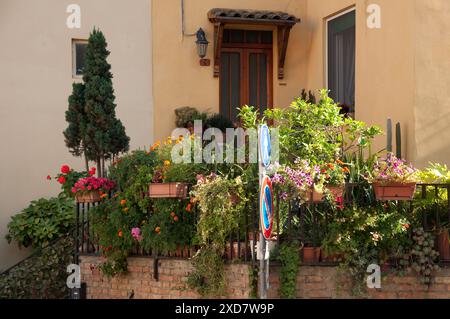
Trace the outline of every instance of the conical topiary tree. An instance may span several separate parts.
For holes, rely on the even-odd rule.
[[[68,109],[65,113],[65,118],[69,125],[68,125],[67,129],[63,132],[65,139],[66,146],[68,147],[70,152],[75,156],[80,157],[84,154],[82,124],[85,118],[84,106],[85,108],[84,89],[84,84],[80,83],[73,83],[72,94],[68,100],[69,105]],[[89,170],[88,163],[88,159],[85,155],[86,170]]]
[[[125,129],[120,120],[116,118],[115,108],[116,106],[112,80],[111,65],[106,61],[110,53],[107,49],[107,44],[104,36],[101,31],[94,29],[90,36],[86,51],[85,63],[83,79],[85,84],[84,92],[85,104],[85,117],[80,125],[83,133],[83,141],[85,153],[88,159],[96,162],[99,176],[103,176],[105,171],[104,163],[106,159],[111,158],[120,153],[128,151],[129,147],[129,137],[125,134]]]

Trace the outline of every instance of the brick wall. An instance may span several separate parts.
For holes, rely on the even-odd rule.
[[[96,266],[102,261],[100,257],[84,256],[80,258],[81,272],[81,280],[87,284],[87,298],[92,299],[103,298],[101,299],[128,298],[133,294],[135,299],[158,299],[201,298],[198,294],[187,287],[187,276],[193,269],[190,261],[179,259],[160,259],[158,272],[160,281],[156,281],[153,277],[153,259],[149,258],[128,258],[128,273],[110,278],[104,277]],[[222,298],[246,298],[250,295],[249,274],[249,266],[244,264],[233,264],[225,266],[227,287],[227,296],[222,296]]]
[[[187,276],[193,269],[190,261],[178,259],[163,259],[159,261],[159,282],[153,278],[153,258],[128,258],[129,273],[109,279],[103,276],[96,266],[102,261],[99,257],[83,256],[80,261],[81,267],[82,282],[87,282],[87,298],[128,298],[133,294],[135,299],[156,299],[165,298],[169,299],[190,298],[200,298],[198,294],[187,287]],[[403,298],[443,298],[450,299],[450,268],[439,270],[435,278],[435,282],[429,289],[420,283],[418,278],[414,276],[401,277],[389,275],[383,277],[381,290],[369,290],[368,298],[387,298],[392,299]],[[336,267],[309,267],[305,266],[300,268],[297,279],[297,298],[351,298],[349,281],[339,275]],[[249,280],[249,265],[241,264],[231,264],[226,266],[227,295],[220,298],[250,298],[251,290]],[[270,288],[268,298],[278,298],[279,280],[279,267],[271,264],[270,273]]]
[[[420,279],[416,276],[404,276],[402,277],[390,275],[382,276],[381,289],[369,289],[366,298],[373,299],[402,299],[415,298],[419,299],[436,298],[441,298],[450,299],[450,269],[446,268],[440,270],[436,275],[434,284],[430,288],[420,283]],[[308,299],[318,298],[322,299],[341,298],[353,298],[350,293],[351,289],[350,281],[341,274],[336,267],[306,267],[301,267],[297,276],[297,297]],[[278,298],[279,280],[279,267],[271,267],[269,298]]]

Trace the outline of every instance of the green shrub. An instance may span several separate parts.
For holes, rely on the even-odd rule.
[[[31,202],[29,206],[20,213],[12,217],[11,221],[8,225],[8,229],[9,233],[6,237],[9,243],[15,240],[19,246],[36,248],[45,246],[50,242],[66,234],[74,226],[74,204],[73,200],[61,195],[57,197],[58,198],[44,199],[44,198]]]
[[[73,262],[73,240],[71,236],[66,236],[53,244],[45,247],[35,253],[35,255],[14,267],[9,271],[0,275],[0,299],[63,299],[68,297],[69,293],[69,289],[66,284],[67,274],[67,266]]]
[[[200,120],[204,121],[206,119],[207,115],[206,113],[198,111],[196,108],[185,106],[187,107],[183,107],[175,109],[175,113],[176,119],[175,123],[177,127],[182,128],[188,128],[193,127],[195,119],[196,120]]]

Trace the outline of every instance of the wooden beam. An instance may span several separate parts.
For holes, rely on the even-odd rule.
[[[214,77],[219,77],[220,71],[220,64],[221,52],[223,33],[224,28],[224,24],[219,22],[214,24]]]
[[[283,79],[284,77],[284,68],[287,50],[287,48],[289,37],[291,26],[278,26],[277,30],[278,36],[278,79]]]

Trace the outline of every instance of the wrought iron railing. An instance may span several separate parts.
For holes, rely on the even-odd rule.
[[[307,202],[300,203],[292,202],[288,203],[287,216],[282,222],[279,210],[281,199],[275,199],[274,233],[279,235],[273,236],[278,246],[283,239],[288,239],[285,234],[295,219],[300,221],[298,241],[307,242],[307,228],[315,228],[321,235],[318,242],[326,235],[328,223],[332,220],[336,210],[327,202],[319,203]],[[410,201],[394,201],[398,208],[412,211],[421,205],[422,201],[432,195],[434,199],[441,197],[439,201],[435,200],[434,216],[430,216],[430,210],[422,212],[422,223],[425,230],[432,231],[441,225],[450,223],[450,184],[418,184],[415,198]],[[228,260],[237,260],[255,265],[257,256],[255,247],[256,241],[259,237],[259,213],[253,209],[247,209],[239,225],[239,229],[228,236],[224,258]],[[98,254],[100,250],[91,229],[89,222],[89,211],[100,203],[77,203],[76,207],[75,258],[76,263],[80,255],[87,255]],[[377,205],[381,205],[375,198],[371,184],[354,184],[350,183],[346,184],[342,204],[347,206],[357,202],[360,207]],[[130,251],[130,255],[163,258],[191,258],[196,251],[198,247],[180,247],[178,251],[164,253],[153,251],[146,251],[142,249],[135,249]]]

